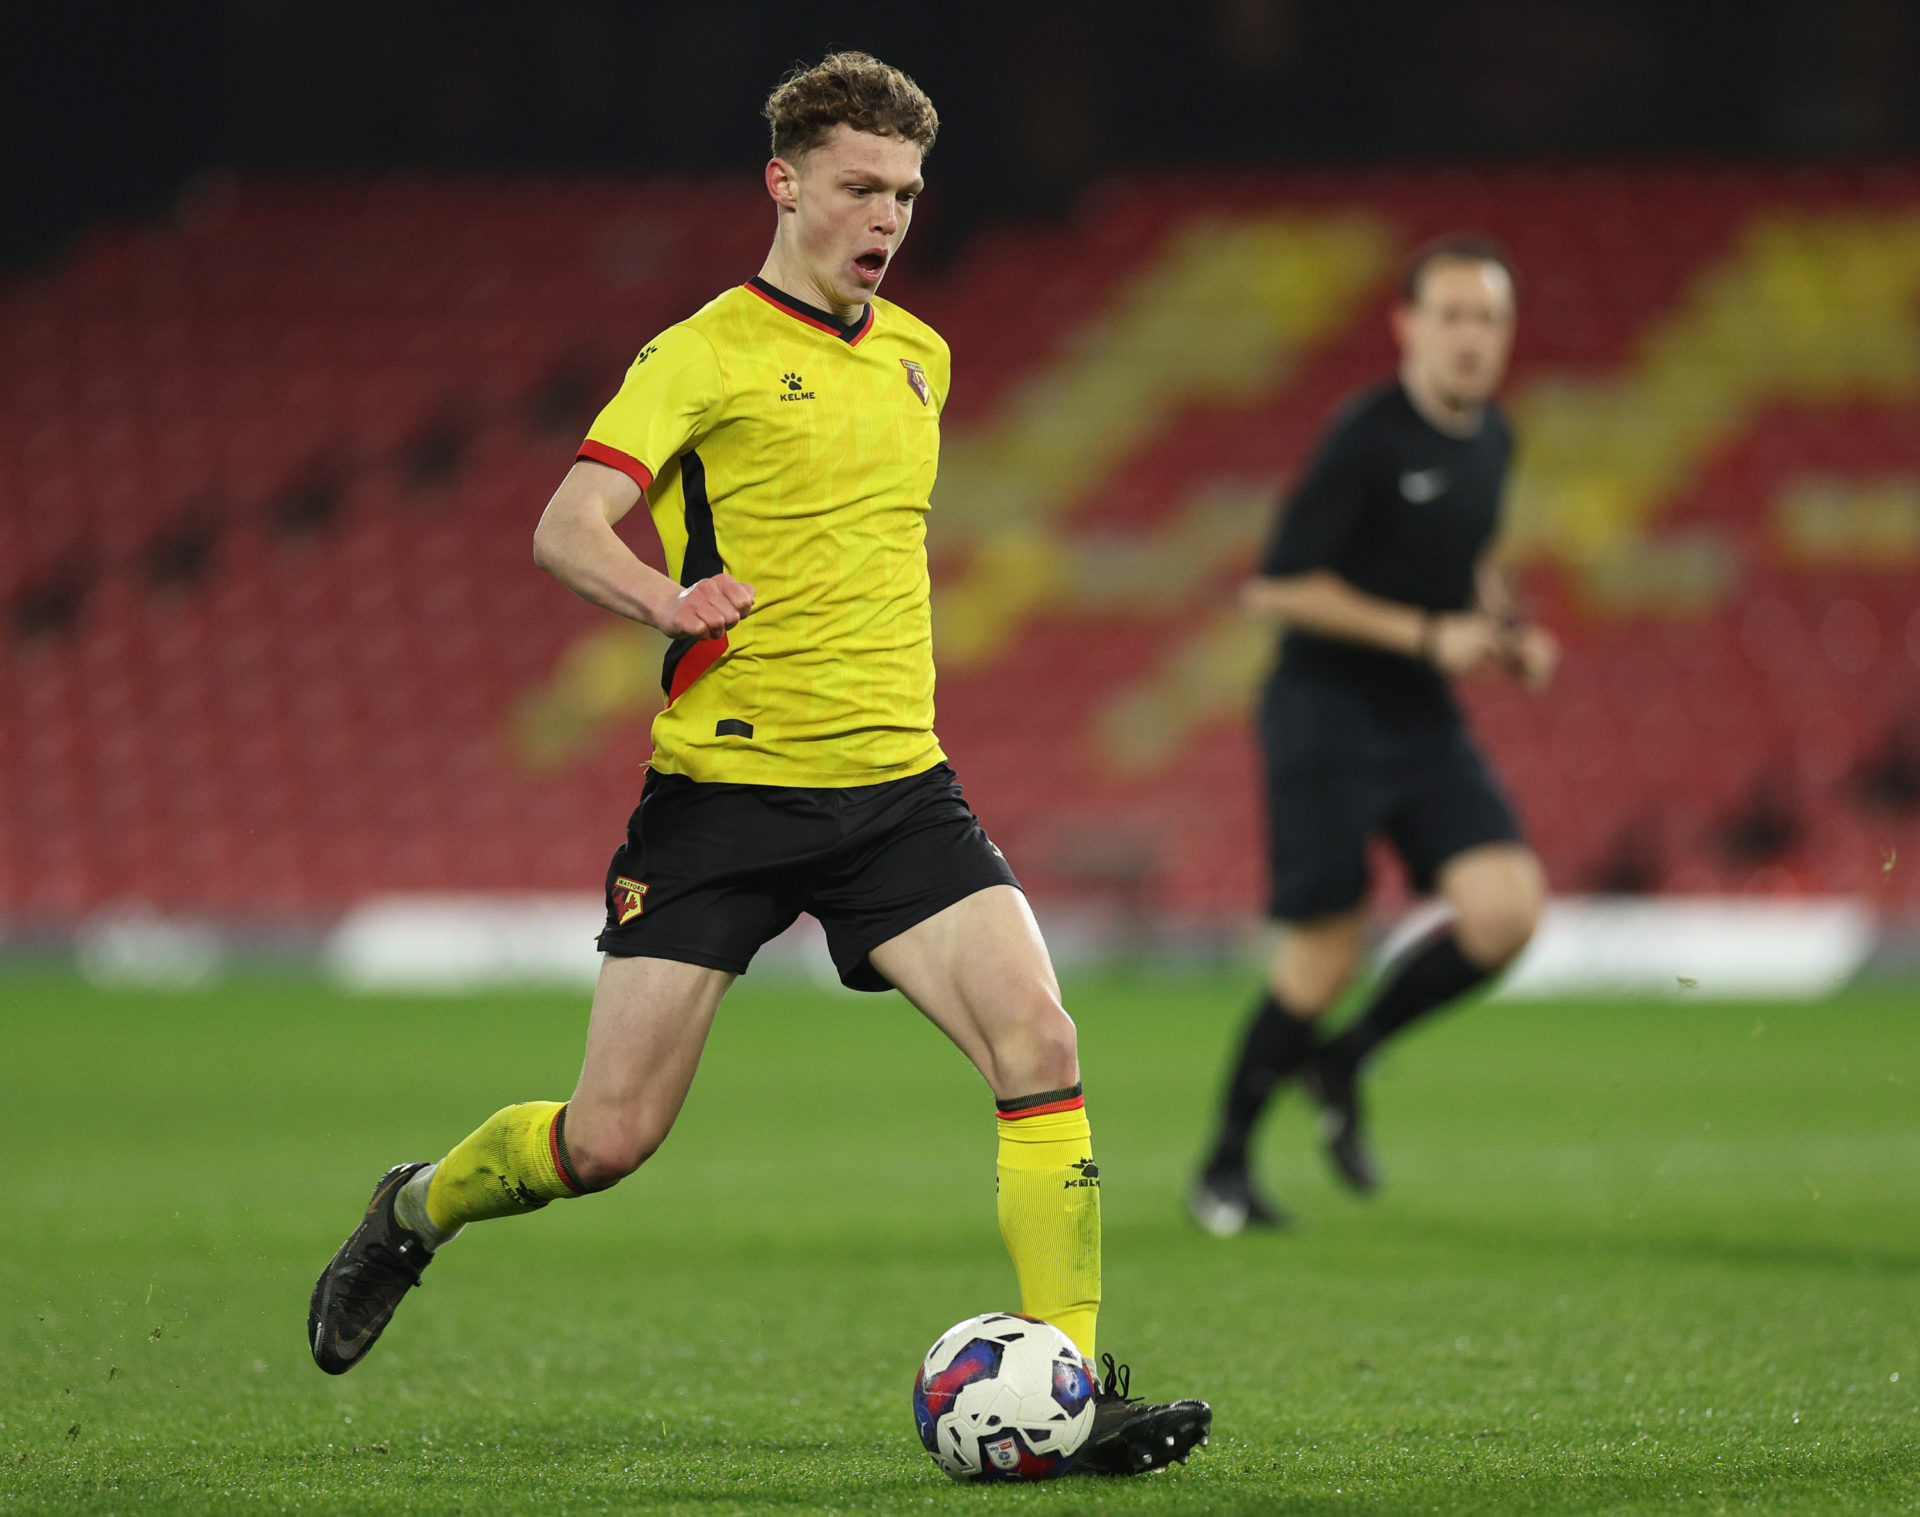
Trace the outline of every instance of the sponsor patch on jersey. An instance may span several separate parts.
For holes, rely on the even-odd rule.
[[[612,889],[618,924],[623,926],[643,913],[644,900],[649,888],[647,884],[624,877],[616,877]]]
[[[901,358],[900,362],[906,371],[907,379],[923,406],[930,404],[931,396],[930,383],[921,365],[917,361]]]

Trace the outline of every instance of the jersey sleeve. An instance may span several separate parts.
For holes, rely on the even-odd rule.
[[[669,328],[645,347],[633,361],[619,389],[593,422],[576,456],[621,470],[645,490],[664,466],[696,443],[712,425],[724,397],[723,379],[714,346],[694,328],[683,324]]]
[[[1324,441],[1305,474],[1283,503],[1258,566],[1259,575],[1285,577],[1333,567],[1360,524],[1367,497],[1367,457],[1355,427],[1340,424]]]

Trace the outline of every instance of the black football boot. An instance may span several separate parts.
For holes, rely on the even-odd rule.
[[[1174,1461],[1184,1463],[1194,1447],[1207,1443],[1213,1416],[1206,1402],[1188,1399],[1165,1404],[1150,1404],[1130,1397],[1130,1367],[1116,1364],[1112,1354],[1104,1354],[1105,1382],[1094,1387],[1094,1422],[1073,1466],[1075,1473],[1128,1476],[1163,1470]]]
[[[321,1273],[310,1300],[309,1342],[316,1364],[330,1374],[341,1375],[358,1363],[382,1332],[407,1291],[417,1285],[433,1254],[418,1234],[399,1225],[393,1208],[401,1187],[427,1163],[418,1160],[390,1168],[376,1186],[362,1220]]]

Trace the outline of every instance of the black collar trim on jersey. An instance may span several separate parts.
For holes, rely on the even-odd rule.
[[[874,320],[873,306],[868,302],[860,319],[850,325],[839,322],[829,312],[802,302],[773,286],[757,275],[746,282],[746,288],[792,317],[837,337],[851,345],[857,344],[872,327]]]

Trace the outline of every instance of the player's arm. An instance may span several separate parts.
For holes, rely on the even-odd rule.
[[[1349,416],[1332,427],[1305,473],[1284,504],[1253,579],[1242,590],[1243,605],[1254,614],[1323,637],[1346,641],[1432,663],[1449,677],[1464,674],[1496,650],[1497,624],[1477,612],[1439,614],[1362,591],[1333,567],[1368,532],[1367,499],[1377,489],[1381,460],[1362,425]]]
[[[1504,624],[1516,627],[1522,619],[1517,598],[1505,574],[1492,561],[1483,559],[1475,571],[1476,604],[1480,609]]]
[[[723,572],[685,588],[638,558],[613,529],[643,497],[639,484],[621,471],[583,458],[576,461],[547,506],[534,533],[534,562],[585,600],[624,617],[659,629],[670,637],[716,638],[738,623],[753,606],[754,591]]]
[[[1243,605],[1253,614],[1324,637],[1348,641],[1429,662],[1451,677],[1462,675],[1499,650],[1500,625],[1480,610],[1441,614],[1363,592],[1332,570],[1317,569],[1295,574],[1255,576],[1242,590]]]

